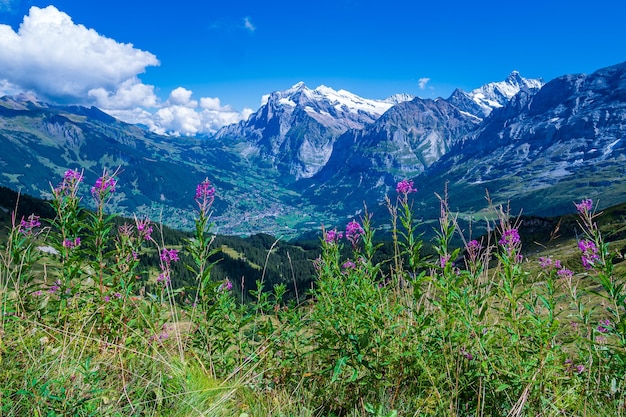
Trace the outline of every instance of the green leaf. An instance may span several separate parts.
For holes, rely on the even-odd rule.
[[[342,371],[344,367],[347,363],[348,361],[348,357],[344,356],[340,358],[339,358],[336,363],[333,371],[333,375],[331,379],[332,383],[336,382],[342,372]]]
[[[511,386],[505,383],[503,383],[496,388],[496,392],[501,392],[507,389],[511,388]]]

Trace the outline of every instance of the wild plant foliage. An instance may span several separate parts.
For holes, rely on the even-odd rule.
[[[312,260],[316,273],[312,290],[287,300],[285,284],[268,288],[267,268],[259,269],[255,288],[247,288],[234,277],[216,280],[211,275],[216,248],[211,219],[216,191],[208,179],[197,185],[195,197],[197,208],[193,238],[166,245],[156,223],[138,218],[118,226],[105,208],[117,191],[118,173],[105,171],[93,186],[84,185],[82,171],[68,170],[52,192],[53,219],[14,215],[1,252],[0,273],[0,415],[126,415],[411,416],[625,415],[626,384],[626,288],[623,276],[615,271],[619,253],[605,241],[596,222],[598,214],[591,199],[576,203],[580,231],[575,258],[527,258],[519,231],[525,226],[502,207],[492,207],[496,220],[489,223],[489,233],[479,237],[467,236],[449,207],[447,194],[441,197],[435,241],[423,243],[412,208],[420,194],[411,181],[399,181],[395,195],[385,200],[391,218],[392,255],[381,258],[376,222],[367,212],[340,228],[322,229],[320,258]],[[181,265],[193,276],[193,286],[175,287],[173,283]],[[95,200],[96,210],[90,212],[81,208],[84,197]],[[157,267],[143,268],[142,257],[158,258]],[[432,245],[432,256],[424,256],[424,245]],[[277,242],[268,250],[268,260]]]

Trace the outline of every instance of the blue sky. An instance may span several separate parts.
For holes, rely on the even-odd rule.
[[[28,91],[46,101],[95,105],[127,121],[145,123],[157,132],[189,135],[213,131],[218,127],[244,118],[260,106],[263,94],[286,89],[301,80],[312,88],[323,84],[336,90],[344,89],[366,98],[382,99],[396,93],[408,93],[424,97],[447,97],[457,87],[468,91],[489,82],[502,80],[515,69],[525,77],[549,80],[568,73],[588,73],[626,60],[626,3],[616,0],[594,2],[533,0],[523,2],[439,0],[427,2],[416,0],[389,0],[385,2],[366,0],[268,1],[179,0],[175,2],[59,0],[0,0],[0,95]]]

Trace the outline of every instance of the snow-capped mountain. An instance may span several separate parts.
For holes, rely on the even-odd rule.
[[[38,196],[46,196],[52,182],[68,168],[85,168],[85,176],[94,180],[107,162],[110,169],[123,168],[115,203],[115,211],[148,215],[157,212],[177,227],[184,227],[194,209],[193,192],[196,183],[209,176],[218,190],[214,219],[219,233],[248,234],[261,232],[292,237],[320,226],[340,224],[363,208],[363,202],[373,212],[385,195],[395,195],[394,185],[402,178],[414,179],[419,192],[418,214],[425,219],[437,217],[438,202],[435,196],[448,188],[451,207],[471,217],[485,208],[485,189],[496,203],[510,200],[515,208],[523,208],[526,214],[557,214],[573,210],[572,201],[590,197],[604,206],[626,200],[626,62],[588,74],[566,75],[546,83],[525,79],[515,72],[504,81],[483,86],[467,93],[457,89],[448,99],[424,99],[400,95],[384,100],[367,100],[341,90],[319,87],[313,90],[300,83],[291,88],[269,94],[264,105],[246,121],[224,128],[213,138],[167,138],[121,122],[95,108],[47,105],[22,97],[0,99],[0,184]]]
[[[334,142],[337,137],[350,129],[361,129],[373,122],[394,105],[404,100],[413,99],[411,95],[397,95],[384,100],[366,99],[344,90],[337,91],[323,85],[311,90],[301,81],[287,90],[274,92],[267,96],[261,108],[246,120],[223,128],[216,133],[215,139],[228,142],[242,155],[251,160],[259,159],[296,179],[311,177],[325,165],[332,152]]]
[[[517,71],[513,71],[504,81],[488,83],[469,92],[465,92],[459,89],[455,90],[448,100],[461,109],[469,113],[483,118],[489,115],[494,109],[502,107],[508,103],[513,97],[521,91],[529,91],[531,92],[539,90],[544,84],[543,80],[539,79],[531,79],[522,77]]]
[[[442,186],[442,181],[448,181],[457,194],[466,195],[465,204],[470,204],[471,196],[480,196],[480,190],[489,189],[499,201],[509,199],[525,210],[541,214],[552,214],[572,209],[572,202],[584,198],[594,198],[604,206],[626,201],[626,62],[588,74],[566,75],[550,81],[537,91],[522,91],[501,108],[494,110],[476,130],[465,136],[460,143],[432,167],[423,178],[434,187]],[[474,204],[482,203],[479,198]]]

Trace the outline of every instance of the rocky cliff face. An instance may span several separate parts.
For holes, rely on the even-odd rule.
[[[225,142],[236,149],[241,155],[255,162],[270,166],[296,180],[311,177],[325,165],[331,155],[336,138],[350,129],[361,129],[374,121],[397,102],[412,97],[405,95],[394,96],[387,100],[371,100],[362,98],[343,90],[337,91],[324,86],[311,90],[302,83],[298,83],[289,89],[275,92],[269,95],[265,104],[247,120],[224,128],[216,133],[215,139]]]
[[[626,64],[621,64],[589,74],[568,75],[552,80],[535,93],[522,91],[506,105],[493,111],[476,130],[465,136],[462,141],[435,165],[428,175],[432,177],[443,176],[459,188],[465,186],[490,189],[501,199],[507,198],[532,204],[525,209],[549,213],[572,208],[572,201],[585,197],[594,197],[607,204],[626,200],[626,82]]]

